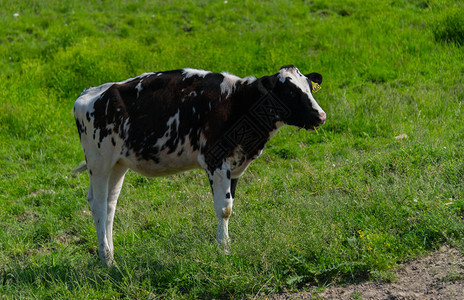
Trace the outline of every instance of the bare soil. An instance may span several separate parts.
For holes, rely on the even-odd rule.
[[[372,281],[341,286],[330,286],[325,288],[321,291],[316,289],[306,292],[295,294],[289,293],[277,295],[271,298],[276,300],[291,299],[395,299],[401,300],[406,299],[423,299],[434,300],[439,299],[448,300],[455,299],[464,300],[464,256],[455,249],[443,245],[440,249],[429,256],[404,263],[395,271],[394,282],[390,283]]]

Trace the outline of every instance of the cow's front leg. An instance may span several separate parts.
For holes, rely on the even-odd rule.
[[[223,165],[222,168],[215,169],[212,174],[208,170],[208,175],[212,190],[214,200],[214,204],[217,220],[217,232],[216,237],[218,244],[222,246],[227,255],[230,251],[230,241],[228,231],[228,224],[229,218],[232,212],[233,198],[231,191],[230,167]]]

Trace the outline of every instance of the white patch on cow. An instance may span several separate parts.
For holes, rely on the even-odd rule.
[[[105,111],[105,115],[107,115],[108,111],[108,109],[110,101],[107,101]]]
[[[257,80],[257,78],[253,76],[248,76],[244,78],[243,77],[242,82],[245,84],[250,84]]]
[[[221,90],[221,94],[227,94],[227,96],[231,96],[230,95],[233,91],[236,83],[241,80],[241,78],[232,74],[225,72],[220,73],[225,77],[220,85]]]
[[[175,121],[176,125],[176,132],[178,132],[179,124],[179,120],[180,110],[178,110],[176,114],[168,119],[167,124],[168,127],[172,127],[171,126]]]
[[[316,101],[313,96],[310,90],[310,87],[308,82],[308,78],[302,74],[295,66],[291,68],[284,68],[280,70],[278,76],[279,80],[283,83],[288,79],[293,84],[298,87],[301,91],[307,95],[310,101],[312,108],[317,111],[321,115],[325,115],[325,113]]]
[[[241,78],[235,75],[225,72],[220,73],[225,77],[220,85],[221,90],[221,94],[227,94],[227,96],[231,96],[229,95],[232,94],[237,83],[248,84],[250,84],[256,81],[256,77],[250,76],[243,78]]]
[[[122,84],[132,81],[136,79],[142,79],[144,78],[152,75],[156,73],[150,72],[147,73],[144,73],[140,75],[133,78],[130,78],[120,82],[116,82],[119,84]]]
[[[193,76],[204,77],[212,72],[208,71],[199,69],[185,68],[184,68],[182,72],[185,78],[188,78]]]
[[[140,80],[138,84],[137,84],[135,88],[136,88],[137,92],[137,98],[139,98],[139,95],[142,90],[143,90],[142,83],[143,80]]]
[[[123,128],[124,132],[124,136],[128,136],[128,134],[130,127],[130,117],[129,117],[124,121]]]
[[[192,91],[191,94],[190,92],[188,96],[191,97],[196,97],[197,95],[196,91]]]
[[[114,84],[115,83],[106,83],[96,87],[91,87],[83,91],[80,96],[76,101],[76,105],[84,108],[97,100],[97,98],[101,96],[106,90]]]
[[[203,149],[206,147],[207,141],[207,140],[203,132],[201,132],[200,135],[200,140],[199,138],[200,143],[198,144],[200,144],[200,148]]]
[[[96,128],[94,131],[95,136],[95,140],[99,140],[100,136],[100,130],[101,130],[100,128]]]

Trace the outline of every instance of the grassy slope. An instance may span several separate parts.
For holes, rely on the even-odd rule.
[[[297,288],[309,283],[367,277],[383,278],[397,261],[425,252],[446,241],[462,249],[464,204],[463,96],[464,24],[460,17],[464,11],[452,1],[379,1],[367,0],[337,1],[247,1],[240,3],[233,1],[138,1],[0,1],[0,258],[0,293],[8,296],[92,298],[167,296],[203,297],[240,297]],[[195,171],[164,178],[148,179],[129,172],[119,203],[115,222],[116,268],[108,270],[98,266],[96,236],[85,198],[87,177],[70,177],[70,171],[83,159],[72,115],[73,101],[85,87],[120,80],[148,71],[167,70],[186,66],[234,73],[241,76],[272,74],[285,64],[295,64],[304,72],[318,71],[324,75],[323,88],[316,97],[328,114],[328,123],[315,134],[285,127],[269,144],[263,156],[251,166],[239,183],[230,229],[233,242],[233,255],[225,257],[218,254],[214,241],[215,223],[211,195],[204,173]],[[407,133],[408,139],[393,138]]]

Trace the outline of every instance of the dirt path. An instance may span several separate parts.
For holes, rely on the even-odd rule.
[[[285,294],[279,295],[274,298],[279,300],[288,299],[399,299],[421,299],[434,300],[438,299],[449,300],[455,299],[464,300],[464,256],[457,251],[446,246],[445,245],[431,255],[423,258],[405,263],[396,271],[396,279],[394,283],[367,282],[354,285],[328,287],[322,292],[308,292],[297,294]]]

